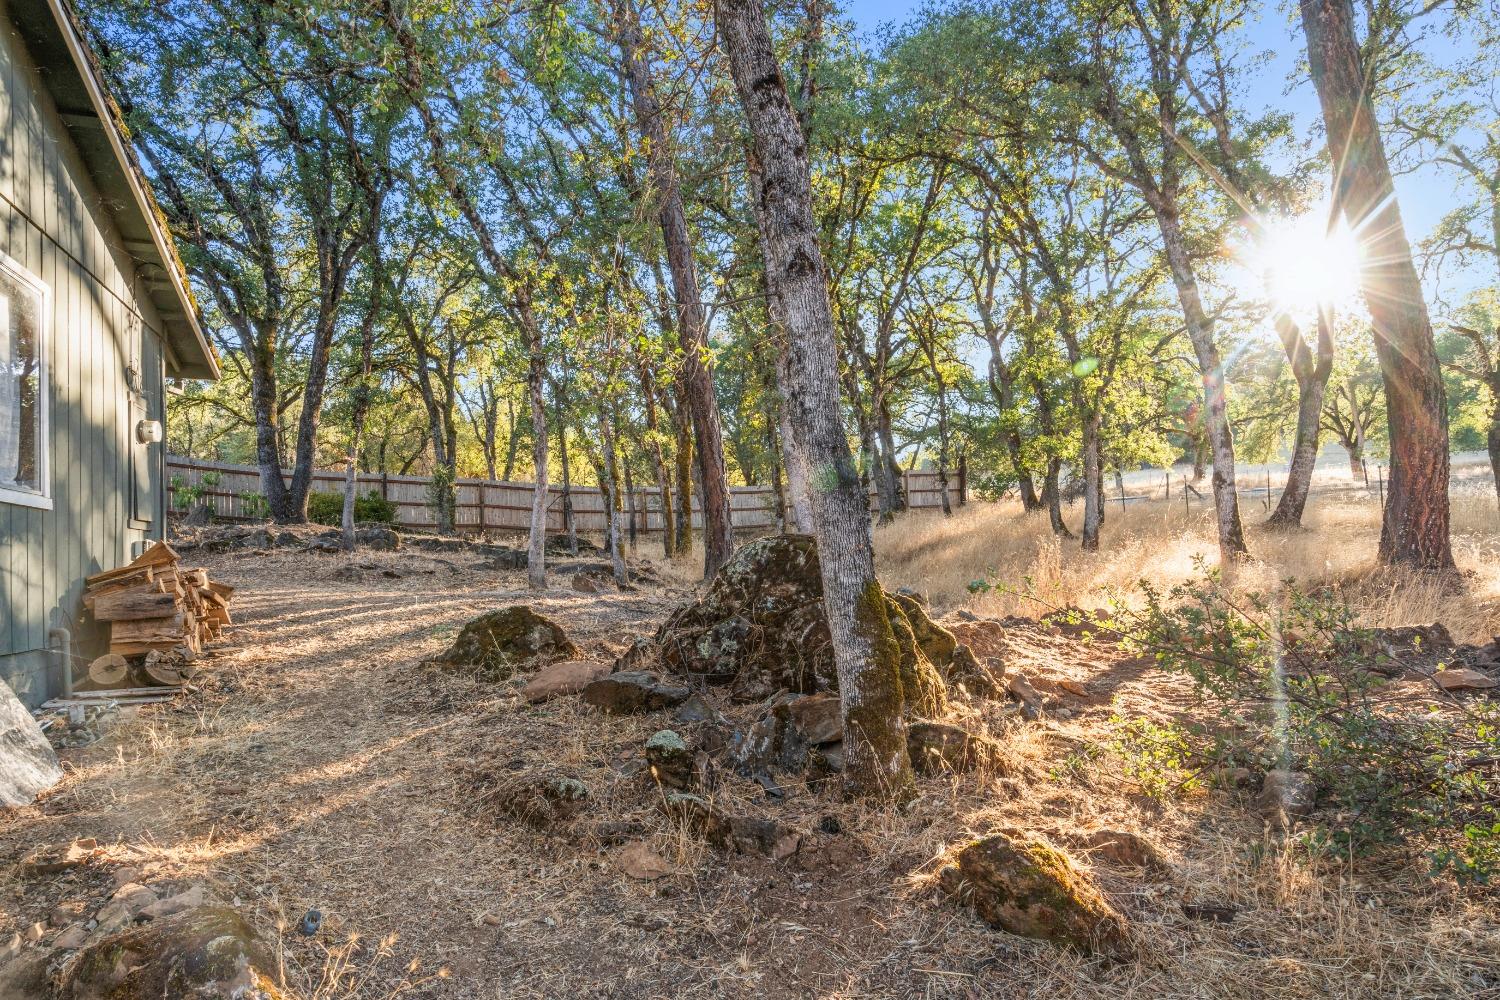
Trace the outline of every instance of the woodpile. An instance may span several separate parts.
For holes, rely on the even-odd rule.
[[[179,554],[168,543],[157,541],[131,564],[87,577],[83,602],[96,620],[110,624],[110,651],[92,662],[89,669],[90,681],[103,688],[116,688],[130,680],[138,684],[181,685],[192,675],[191,664],[206,644],[218,638],[231,621],[229,607],[234,587],[211,581],[205,568],[183,568]]]

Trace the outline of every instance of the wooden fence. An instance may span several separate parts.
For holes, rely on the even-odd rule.
[[[522,531],[529,529],[533,484],[460,478],[456,483],[456,526],[461,532]],[[171,509],[177,509],[174,496],[180,487],[201,487],[205,473],[217,474],[218,481],[204,488],[202,495],[220,520],[246,520],[251,513],[244,498],[260,494],[259,470],[254,467],[168,455],[167,464]],[[428,477],[360,473],[356,485],[361,495],[373,491],[395,505],[400,526],[432,530],[436,523],[427,499]],[[749,531],[772,528],[778,523],[775,492],[770,486],[730,487],[733,527]],[[570,490],[576,531],[603,532],[606,524],[603,494],[597,487],[573,486]],[[636,529],[647,533],[662,530],[661,503],[656,487],[637,487],[633,497],[624,498],[624,517],[628,520],[634,511]],[[937,471],[905,472],[903,482],[909,506],[917,508],[943,505]],[[548,531],[563,532],[563,488],[549,484]],[[344,473],[335,471],[314,472],[312,490],[343,493]],[[963,469],[949,477],[948,491],[951,504],[963,504],[968,497]],[[701,528],[701,511],[695,508],[692,515],[695,528]]]

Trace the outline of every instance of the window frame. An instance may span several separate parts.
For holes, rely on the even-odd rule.
[[[52,309],[52,290],[41,278],[10,255],[0,251],[0,270],[40,295],[37,323],[38,383],[37,403],[39,411],[35,460],[40,488],[35,491],[0,486],[0,503],[49,511],[53,509],[52,482],[50,460],[51,429],[50,422],[50,349],[53,324]]]

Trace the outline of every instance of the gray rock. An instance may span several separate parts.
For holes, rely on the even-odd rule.
[[[194,506],[182,520],[181,525],[185,527],[201,527],[206,526],[212,522],[214,514],[213,508],[207,504],[199,504]]]
[[[98,935],[62,971],[53,995],[58,1000],[94,1000],[98,998],[171,997],[186,1000],[229,998],[236,1000],[274,1000],[281,996],[274,952],[264,936],[231,907],[211,904],[127,928],[114,934]]]
[[[652,735],[645,743],[645,756],[653,777],[664,787],[679,790],[685,790],[695,786],[695,755],[680,735],[671,730],[662,730]]]
[[[401,549],[402,543],[400,534],[391,528],[377,525],[356,528],[355,539],[357,546],[379,551],[395,551]]]
[[[579,697],[586,703],[593,705],[608,714],[632,714],[660,710],[678,705],[687,699],[691,693],[688,688],[665,684],[655,673],[644,671],[629,671],[614,673],[594,681],[584,687]]]
[[[957,726],[933,722],[914,722],[908,728],[908,750],[914,770],[922,774],[932,774],[966,772],[982,766],[997,766],[1002,760],[999,744],[985,737],[975,735]]]
[[[40,793],[52,787],[62,778],[62,772],[56,754],[36,721],[7,684],[0,679],[0,807],[16,808],[31,804]]]
[[[802,837],[798,831],[768,819],[731,815],[701,796],[673,791],[664,798],[661,808],[667,815],[703,837],[712,845],[721,849],[762,855],[777,860],[782,860],[797,852]]]
[[[675,722],[687,724],[705,722],[724,723],[724,717],[702,694],[694,693],[679,706],[673,716]]]
[[[481,679],[492,682],[508,680],[519,670],[533,668],[557,661],[579,659],[580,653],[560,626],[523,604],[484,614],[466,623],[449,650],[427,662],[446,669],[477,670]]]
[[[788,706],[789,715],[801,738],[806,744],[820,744],[841,741],[843,737],[843,726],[841,700],[837,695],[825,693],[798,699]]]

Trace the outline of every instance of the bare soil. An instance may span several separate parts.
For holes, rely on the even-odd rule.
[[[1248,809],[1249,790],[1214,786],[1157,801],[1124,776],[1108,749],[1119,718],[1181,716],[1196,711],[1188,690],[1109,645],[1066,636],[1049,627],[968,628],[968,639],[1026,674],[1051,703],[1047,720],[1023,723],[986,704],[959,707],[957,721],[986,729],[1006,746],[1006,763],[987,773],[922,780],[919,798],[902,812],[869,810],[790,780],[780,798],[723,768],[714,796],[726,809],[773,818],[804,831],[801,850],[786,862],[716,853],[674,827],[656,808],[662,794],[641,762],[645,738],[672,725],[670,713],[607,718],[569,698],[530,707],[506,684],[485,684],[422,666],[475,614],[522,602],[563,624],[587,658],[609,659],[652,630],[686,591],[666,584],[621,594],[578,594],[560,574],[544,594],[526,592],[522,573],[494,571],[464,552],[323,554],[281,550],[190,558],[235,587],[235,628],[213,654],[199,690],[126,721],[95,746],[64,753],[69,777],[36,806],[0,819],[0,940],[40,919],[65,900],[96,907],[122,868],[138,868],[142,881],[204,881],[274,930],[292,997],[1151,997],[1500,997],[1500,931],[1494,899],[1429,880],[1406,859],[1357,866],[1319,859],[1267,832]],[[1074,851],[1133,923],[1142,958],[1122,963],[1064,952],[990,929],[938,892],[935,876],[946,853],[966,839],[1000,827],[1033,831],[1061,846],[1099,828],[1141,832],[1169,858],[1170,872],[1132,870]],[[485,791],[531,772],[578,778],[590,789],[586,807],[573,821],[539,829],[486,807]],[[104,855],[86,867],[49,875],[24,874],[19,862],[38,846],[96,837]],[[619,868],[621,845],[644,841],[676,870],[654,882],[631,879]],[[1236,912],[1229,924],[1189,919],[1182,903],[1224,904]],[[316,936],[295,929],[311,907],[326,915]],[[724,706],[738,725],[754,718],[753,706]]]

